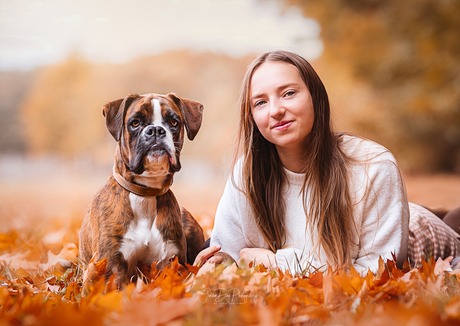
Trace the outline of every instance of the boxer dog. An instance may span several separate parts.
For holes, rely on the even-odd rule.
[[[176,256],[181,264],[192,263],[204,244],[203,230],[187,210],[181,209],[170,188],[172,184],[174,173],[181,169],[180,157],[185,131],[190,140],[193,140],[201,126],[203,107],[199,102],[179,97],[174,94],[161,95],[153,94],[133,95],[107,103],[103,108],[107,128],[117,143],[113,172],[105,185],[93,199],[83,220],[80,232],[79,256],[86,267],[83,276],[84,287],[98,277],[96,263],[106,258],[106,280],[110,275],[115,274],[115,283],[118,288],[130,281],[140,267],[148,267],[155,262],[158,269],[163,268]]]

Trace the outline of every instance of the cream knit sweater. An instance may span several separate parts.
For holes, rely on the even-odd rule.
[[[380,255],[384,259],[391,259],[393,252],[400,264],[406,259],[410,211],[404,184],[394,157],[389,151],[377,143],[357,137],[345,135],[342,139],[341,147],[355,162],[351,165],[350,192],[354,205],[354,222],[357,229],[354,241],[357,245],[351,254],[353,266],[361,273],[365,273],[369,270],[376,272]],[[282,190],[286,206],[286,245],[276,252],[276,260],[272,265],[296,273],[307,270],[312,271],[317,268],[324,270],[327,266],[327,260],[323,248],[315,249],[317,233],[308,226],[300,192],[304,175],[286,171],[288,186]],[[268,248],[254,220],[248,201],[242,192],[237,188],[241,186],[241,161],[235,165],[233,172],[236,188],[230,176],[227,182],[216,212],[214,227],[211,237],[211,245],[220,245],[223,251],[231,255],[235,260],[239,259],[240,250],[244,248]]]

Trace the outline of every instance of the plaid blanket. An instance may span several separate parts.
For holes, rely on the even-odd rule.
[[[423,258],[426,260],[432,258],[436,259],[440,258],[444,259],[450,256],[456,257],[460,255],[460,235],[458,234],[439,218],[428,210],[418,205],[409,203],[410,213],[409,235],[408,246],[408,259],[412,266],[417,267],[421,266]]]

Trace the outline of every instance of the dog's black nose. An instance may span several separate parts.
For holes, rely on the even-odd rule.
[[[166,132],[164,128],[160,126],[156,126],[150,125],[144,129],[144,134],[148,137],[163,138],[166,134]]]

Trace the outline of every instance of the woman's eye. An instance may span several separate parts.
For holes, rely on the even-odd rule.
[[[261,101],[257,101],[252,105],[255,107],[261,106],[262,105],[266,103],[266,101],[260,100]]]
[[[294,90],[291,90],[287,91],[284,95],[287,97],[291,96],[295,94],[295,91]]]
[[[140,121],[136,119],[137,120],[133,120],[130,124],[130,125],[132,128],[136,128],[140,126]]]

